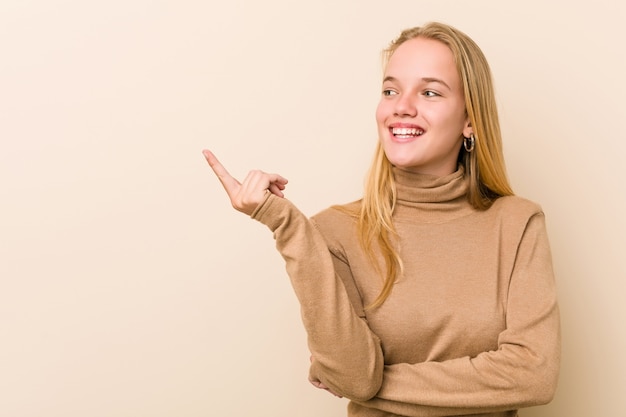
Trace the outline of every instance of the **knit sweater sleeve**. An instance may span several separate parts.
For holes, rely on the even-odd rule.
[[[530,217],[519,243],[513,272],[510,278],[506,311],[506,329],[499,334],[497,350],[481,353],[474,357],[464,357],[438,362],[432,361],[413,364],[404,363],[385,366],[382,386],[376,397],[360,404],[369,407],[400,415],[417,417],[459,415],[505,411],[547,403],[553,398],[557,383],[560,355],[560,324],[550,252],[545,226],[543,213],[539,212]]]
[[[269,193],[266,199],[250,216],[266,225],[273,231],[277,249],[285,260],[287,272],[301,307],[302,320],[308,336],[308,346],[315,360],[311,369],[311,375],[318,379],[334,392],[347,398],[364,401],[373,397],[380,388],[384,363],[380,341],[370,330],[365,320],[356,313],[338,271],[346,274],[350,270],[330,253],[323,237],[311,221],[286,199],[280,198]]]

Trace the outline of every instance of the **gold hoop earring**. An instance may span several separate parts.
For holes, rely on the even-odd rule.
[[[467,152],[469,153],[473,151],[475,146],[475,138],[473,133],[471,133],[469,139],[468,137],[464,137],[464,139],[463,144],[466,151]]]

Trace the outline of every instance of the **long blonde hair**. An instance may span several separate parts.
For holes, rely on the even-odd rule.
[[[475,135],[475,149],[471,152],[466,152],[463,147],[459,154],[459,162],[465,167],[465,174],[469,181],[468,202],[477,209],[485,210],[499,197],[513,194],[507,178],[502,148],[501,134],[490,68],[483,53],[473,40],[459,30],[441,23],[433,22],[423,26],[405,30],[382,52],[385,66],[399,46],[406,41],[417,37],[440,41],[449,47],[453,54],[464,92],[466,111]],[[384,276],[383,288],[375,301],[366,307],[369,309],[376,308],[383,304],[391,292],[394,284],[402,271],[402,261],[393,242],[397,237],[392,218],[396,201],[396,188],[391,165],[379,141],[367,179],[359,217],[359,239],[377,271]],[[385,266],[384,271],[376,254],[380,255]]]

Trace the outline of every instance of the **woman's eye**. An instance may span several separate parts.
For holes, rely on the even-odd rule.
[[[439,95],[439,94],[431,90],[428,90],[424,92],[424,95],[427,97],[438,97]]]
[[[382,96],[391,96],[396,94],[396,92],[390,89],[384,89],[382,94],[384,95]]]

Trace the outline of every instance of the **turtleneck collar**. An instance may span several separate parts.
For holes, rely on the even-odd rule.
[[[422,222],[434,223],[447,221],[470,214],[474,210],[467,200],[467,195],[469,187],[468,179],[466,178],[463,166],[459,165],[458,169],[454,173],[441,177],[407,171],[394,167],[393,172],[395,180],[397,193],[397,202],[394,214],[395,219],[399,221]]]

